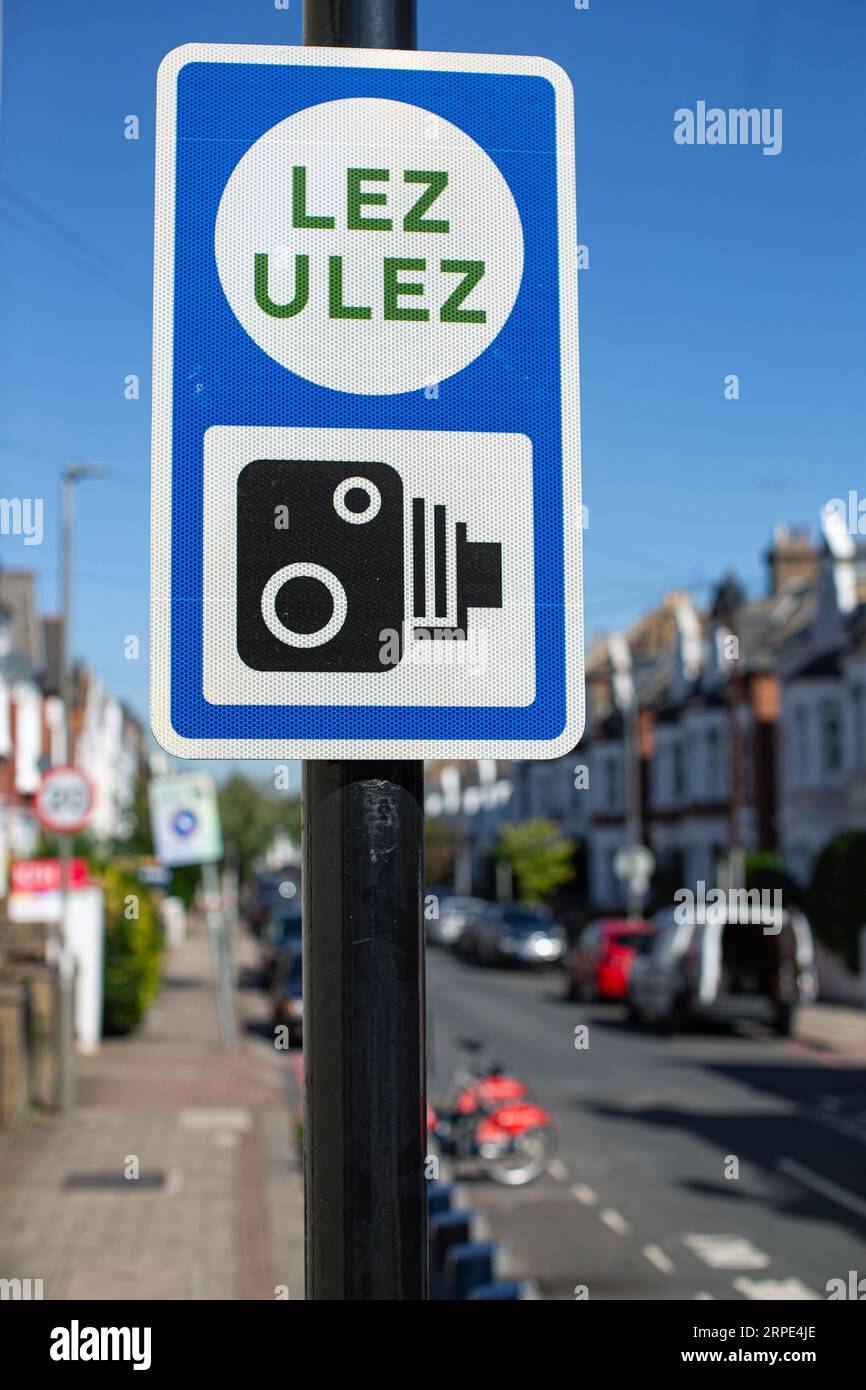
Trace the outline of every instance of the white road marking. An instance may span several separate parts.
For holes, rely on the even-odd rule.
[[[548,1165],[548,1171],[551,1176],[558,1181],[563,1182],[567,1182],[570,1175],[567,1168],[561,1160],[557,1158],[553,1158]]]
[[[592,1188],[585,1184],[578,1183],[573,1185],[570,1190],[575,1199],[584,1205],[592,1207],[598,1204],[599,1198]]]
[[[700,1291],[692,1295],[692,1301],[716,1301],[714,1295],[704,1291]]]
[[[776,1165],[778,1170],[793,1178],[803,1186],[812,1190],[828,1199],[862,1217],[866,1216],[866,1201],[849,1192],[834,1182],[819,1175],[790,1158],[780,1158]]]
[[[656,1269],[665,1274],[671,1274],[675,1267],[673,1262],[665,1252],[658,1245],[650,1244],[643,1247],[643,1253],[645,1257]]]
[[[755,1247],[748,1238],[727,1234],[691,1234],[683,1237],[683,1243],[706,1264],[713,1268],[724,1269],[759,1269],[767,1267],[770,1263],[770,1257]]]
[[[605,1208],[599,1213],[600,1219],[609,1229],[620,1235],[624,1236],[630,1232],[631,1228],[627,1220],[618,1212],[614,1209],[610,1208]]]
[[[759,1301],[793,1301],[820,1300],[820,1296],[796,1278],[789,1278],[782,1280],[754,1280],[742,1276],[733,1280],[733,1286],[748,1299]]]

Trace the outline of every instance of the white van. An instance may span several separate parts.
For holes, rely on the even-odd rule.
[[[766,912],[743,903],[709,907],[701,912],[670,908],[654,916],[661,929],[648,950],[634,960],[629,979],[628,1003],[631,1017],[671,1032],[699,1019],[721,1022],[752,1021],[767,1024],[783,1037],[790,1034],[797,1003],[814,1001],[817,991],[812,934],[806,918],[796,910],[775,912],[768,918]]]

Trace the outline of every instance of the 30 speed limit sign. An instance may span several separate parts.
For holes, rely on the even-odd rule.
[[[44,775],[35,796],[35,810],[40,823],[47,829],[56,833],[73,834],[85,828],[92,814],[94,797],[92,784],[86,774],[79,768],[70,765],[51,768]]]

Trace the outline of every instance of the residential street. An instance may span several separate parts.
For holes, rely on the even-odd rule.
[[[488,1213],[495,1235],[510,1242],[521,1273],[535,1278],[545,1299],[571,1299],[583,1283],[592,1299],[825,1298],[827,1280],[866,1270],[866,1045],[842,1055],[796,1040],[785,1043],[769,1036],[706,1032],[669,1038],[629,1025],[620,1006],[566,1004],[559,974],[480,969],[466,966],[444,951],[428,951],[431,1094],[444,1090],[457,1055],[451,1039],[473,1034],[536,1089],[559,1123],[559,1161],[541,1182],[516,1190],[473,1182],[468,1194],[472,1208]],[[589,1049],[575,1050],[574,1027],[589,1024]],[[739,1179],[724,1177],[728,1155],[739,1159]]]

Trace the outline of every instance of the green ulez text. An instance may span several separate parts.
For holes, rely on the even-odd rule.
[[[446,171],[404,170],[402,183],[422,185],[422,190],[401,219],[366,211],[369,207],[387,208],[389,192],[365,188],[365,184],[390,182],[390,170],[348,168],[346,175],[345,228],[350,231],[387,233],[394,230],[395,220],[404,232],[436,235],[450,232],[449,220],[427,215],[449,182]],[[385,321],[429,322],[430,310],[403,301],[425,294],[428,257],[383,256],[380,299],[376,307]],[[485,324],[486,310],[463,305],[486,273],[482,260],[438,259],[438,272],[445,277],[458,277],[438,309],[439,322],[461,324]],[[294,255],[294,285],[291,300],[277,304],[270,294],[269,252],[254,253],[254,295],[260,310],[275,318],[288,319],[303,313],[310,301],[312,279],[308,252]],[[327,254],[327,271],[322,277],[322,291],[327,294],[328,318],[336,320],[371,320],[375,311],[372,305],[346,304],[344,290],[344,256]],[[336,216],[311,213],[308,208],[306,166],[292,168],[292,228],[327,232],[336,228]]]

